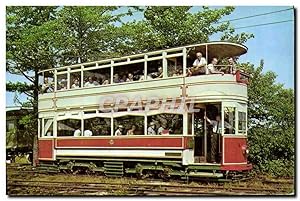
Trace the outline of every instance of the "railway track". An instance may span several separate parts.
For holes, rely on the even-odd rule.
[[[119,195],[179,195],[224,195],[222,196],[231,195],[286,195],[291,188],[283,187],[275,189],[273,188],[260,188],[238,187],[210,186],[204,185],[198,185],[196,186],[172,184],[158,182],[152,183],[139,183],[135,184],[107,182],[98,182],[90,183],[92,182],[49,181],[45,180],[27,181],[16,179],[10,179],[7,184],[8,186],[8,195],[12,196],[41,195]]]
[[[85,181],[84,179],[88,175],[67,175],[62,173],[58,174],[52,174],[48,175],[34,169],[30,166],[13,166],[7,167],[7,194],[10,196],[21,196],[44,195],[54,195],[58,196],[66,195],[71,196],[75,195],[92,196],[113,196],[117,195],[136,196],[155,196],[159,195],[164,196],[172,196],[176,195],[181,196],[185,195],[192,196],[202,195],[207,196],[220,196],[243,195],[285,195],[293,193],[293,184],[286,180],[284,182],[266,181],[262,181],[262,186],[249,186],[249,183],[245,182],[220,184],[207,184],[199,183],[187,184],[183,182],[162,182],[162,180],[155,180],[151,179],[143,180],[128,179],[124,180],[116,179],[105,179],[105,177],[99,177],[99,181],[95,182],[95,175],[91,181]],[[70,178],[63,181],[61,180],[62,175],[65,178]]]

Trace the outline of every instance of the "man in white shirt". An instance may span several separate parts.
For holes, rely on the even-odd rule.
[[[74,132],[74,137],[82,136],[81,135],[81,130],[80,129],[76,129]]]
[[[88,83],[87,81],[84,85],[84,87],[91,87],[96,86],[94,82],[92,77],[90,77],[92,76],[88,77]]]
[[[84,136],[92,136],[92,131],[88,130],[85,130],[84,132]]]
[[[218,61],[218,59],[217,58],[213,58],[211,62],[207,67],[207,73],[205,74],[220,74],[224,75],[224,72],[219,71],[215,69],[215,65],[217,65]]]
[[[125,128],[121,125],[119,125],[117,130],[115,131],[115,135],[118,136],[122,135],[123,133],[123,128]]]
[[[207,63],[205,58],[201,56],[203,55],[202,54],[201,52],[197,52],[196,54],[196,58],[197,57],[193,63],[193,67],[190,69],[188,69],[188,75],[196,75],[205,74],[206,72],[206,65]]]

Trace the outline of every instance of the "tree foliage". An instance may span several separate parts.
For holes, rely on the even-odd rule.
[[[261,60],[261,64],[256,68],[252,65],[248,63],[240,65],[242,66],[240,67],[250,73],[252,77],[248,90],[249,101],[248,104],[248,122],[249,129],[248,136],[250,147],[250,160],[256,165],[255,167],[260,171],[269,173],[278,176],[292,176],[294,168],[295,145],[295,134],[294,129],[295,119],[294,90],[284,88],[282,84],[276,84],[276,76],[274,72],[270,72],[263,73],[263,68],[264,64]]]

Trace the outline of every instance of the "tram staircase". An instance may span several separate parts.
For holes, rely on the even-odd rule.
[[[106,176],[111,177],[122,177],[124,174],[124,166],[123,162],[119,161],[105,161],[104,164],[104,172]]]

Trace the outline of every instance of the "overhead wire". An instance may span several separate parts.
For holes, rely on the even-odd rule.
[[[252,25],[246,26],[233,28],[236,30],[237,29],[249,28],[252,27],[264,26],[273,24],[277,24],[282,23],[294,21],[295,20],[283,20],[285,21],[280,21],[267,23]]]
[[[284,9],[270,12],[264,13],[253,15],[243,17],[231,19],[218,22],[214,23],[216,24],[225,23],[223,22],[228,22],[237,21],[238,20],[251,18],[261,16],[272,14],[286,11],[294,9],[295,8],[287,8],[289,9]]]

